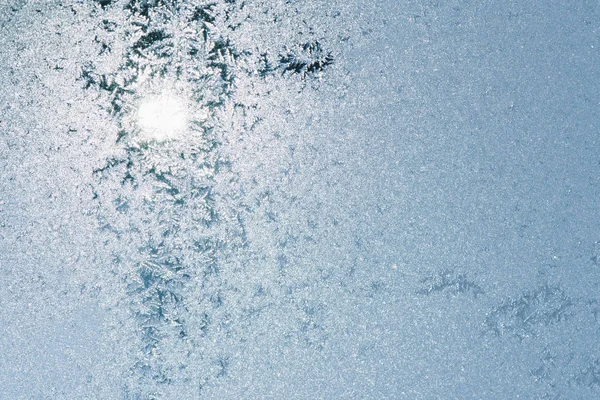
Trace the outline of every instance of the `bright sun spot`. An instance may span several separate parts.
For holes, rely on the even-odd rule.
[[[184,101],[174,95],[163,95],[144,98],[138,109],[137,120],[144,137],[161,141],[174,138],[186,130],[188,123],[188,117],[187,108]]]

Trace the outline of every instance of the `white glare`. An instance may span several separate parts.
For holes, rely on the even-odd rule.
[[[187,109],[184,102],[180,99],[171,95],[161,95],[144,99],[139,106],[137,119],[144,136],[153,139],[161,141],[173,138],[185,131],[188,122]]]

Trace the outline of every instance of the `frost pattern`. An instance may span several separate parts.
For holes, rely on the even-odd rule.
[[[479,284],[469,279],[466,273],[459,273],[449,270],[447,270],[431,276],[429,276],[421,280],[422,288],[416,291],[418,294],[427,295],[438,293],[445,293],[450,295],[469,294],[475,298],[485,293]]]
[[[216,178],[229,170],[229,160],[220,150],[220,144],[229,129],[251,130],[259,119],[244,112],[249,106],[235,100],[236,87],[248,87],[248,83],[270,79],[288,79],[295,75],[302,81],[317,76],[333,63],[333,57],[317,39],[294,45],[283,43],[276,49],[237,46],[231,34],[253,18],[243,1],[214,2],[142,1],[101,1],[95,13],[101,21],[96,29],[97,58],[83,65],[79,79],[84,90],[96,93],[106,112],[120,123],[114,151],[94,172],[93,196],[96,201],[99,227],[113,247],[114,275],[126,286],[119,306],[126,306],[137,334],[132,338],[136,344],[128,382],[124,389],[130,399],[172,398],[173,393],[188,393],[193,399],[210,380],[226,377],[231,358],[217,347],[209,346],[210,341],[230,337],[236,320],[242,321],[270,305],[246,307],[237,320],[227,306],[241,291],[227,284],[222,272],[227,254],[246,245],[246,238],[238,206],[215,186]],[[136,104],[146,95],[157,93],[165,87],[192,100],[190,128],[184,137],[172,141],[157,142],[141,137],[134,117]],[[291,302],[299,313],[296,324],[302,341],[321,346],[325,336],[318,305]],[[243,122],[239,128],[229,123],[237,120]],[[270,12],[270,6],[255,11]],[[223,121],[222,114],[231,117]]]
[[[522,340],[529,337],[536,336],[540,327],[551,325],[562,322],[575,315],[575,305],[572,299],[566,295],[560,287],[556,286],[543,285],[533,291],[524,293],[521,297],[507,300],[490,312],[485,319],[486,330],[498,336],[511,335]]]
[[[81,389],[53,388],[30,397],[130,398],[203,398],[213,388],[248,390],[241,366],[269,351],[267,370],[286,373],[281,356],[291,351],[315,360],[315,369],[339,365],[345,394],[358,389],[365,397],[398,396],[399,390],[447,393],[447,380],[432,382],[440,354],[461,357],[465,370],[451,370],[485,391],[492,381],[475,372],[468,377],[462,371],[498,371],[496,386],[509,382],[510,366],[527,356],[524,372],[515,385],[523,398],[598,398],[598,358],[590,343],[598,333],[598,300],[593,295],[599,255],[596,231],[578,233],[586,243],[583,255],[562,249],[560,235],[548,240],[563,260],[584,260],[563,269],[557,256],[553,270],[563,281],[582,271],[587,281],[580,287],[539,285],[490,309],[486,320],[487,286],[464,271],[444,271],[407,281],[418,260],[430,260],[440,242],[419,246],[418,257],[404,243],[422,244],[424,235],[465,214],[453,214],[474,201],[493,211],[494,196],[468,197],[453,205],[448,217],[395,236],[377,226],[386,212],[395,213],[397,228],[403,226],[413,211],[425,221],[436,215],[441,204],[397,207],[406,194],[408,202],[419,193],[409,190],[415,183],[424,196],[470,188],[468,167],[478,164],[478,185],[536,182],[519,173],[513,154],[537,154],[534,140],[503,157],[461,159],[451,144],[438,154],[439,137],[462,137],[459,131],[473,121],[504,136],[508,120],[516,130],[552,122],[525,104],[559,105],[559,97],[541,100],[504,90],[505,81],[494,77],[540,76],[500,63],[511,60],[511,41],[503,41],[501,52],[488,34],[482,42],[469,29],[478,28],[478,17],[492,17],[482,27],[497,26],[498,19],[510,18],[511,28],[496,31],[537,30],[527,14],[544,17],[547,10],[511,7],[492,16],[488,5],[400,2],[394,17],[373,14],[369,3],[341,5],[357,16],[358,38],[347,38],[343,20],[331,25],[335,7],[311,1],[8,0],[0,2],[0,298],[10,332],[12,317],[60,317],[83,301],[99,302],[107,319],[103,332],[111,354],[93,369],[80,365],[90,379]],[[177,140],[157,142],[142,136],[134,115],[141,101],[166,89],[189,101],[190,129]],[[541,216],[522,202],[529,194],[513,192],[519,203],[514,209],[507,203],[502,226],[486,217],[484,228],[500,242],[485,260],[505,260],[498,251],[513,252],[508,229],[519,224],[516,234],[540,258],[549,243],[522,233],[537,228],[519,209]],[[447,336],[450,315],[430,313],[435,321],[424,321],[429,311],[405,307],[424,304],[444,311],[464,300],[489,334],[522,341],[476,338],[468,324],[455,324],[459,336]],[[311,109],[344,107],[345,124],[317,122],[315,135],[330,135],[336,141],[320,143],[312,137]],[[561,118],[584,135],[586,106],[576,100]],[[595,25],[592,12],[576,25],[577,12],[563,13],[560,27],[572,24],[574,37]],[[343,100],[343,104],[314,100],[342,64],[361,69],[334,77],[337,86],[317,100]],[[416,178],[391,194],[388,179],[405,168]],[[544,182],[569,182],[573,193],[580,189],[576,179],[550,173]],[[586,79],[582,66],[589,53],[578,51],[570,69]],[[429,173],[462,169],[460,185],[450,175],[431,181]],[[578,204],[574,197],[558,207],[557,190],[549,203],[555,212]],[[560,84],[579,90],[573,75],[561,74]],[[352,56],[339,53],[334,37],[352,48]],[[407,271],[388,268],[391,259],[402,259]],[[346,149],[333,155],[321,144],[335,144]],[[482,151],[497,135],[480,135]],[[528,66],[546,64],[521,52]],[[104,395],[122,382],[121,396]],[[355,207],[340,211],[349,193]],[[403,155],[386,152],[401,142]],[[419,131],[419,145],[411,144],[412,133]],[[488,283],[498,271],[485,268]],[[416,363],[393,363],[409,355]],[[381,160],[369,153],[381,145]],[[445,344],[430,352],[432,339]],[[439,164],[440,159],[458,159],[455,164]],[[484,222],[474,215],[469,228]],[[329,112],[314,113],[315,118],[327,117]],[[351,382],[370,382],[359,389]]]
[[[587,364],[581,367],[574,377],[574,382],[579,385],[582,385],[587,387],[596,389],[600,387],[600,359],[596,358],[589,360]]]

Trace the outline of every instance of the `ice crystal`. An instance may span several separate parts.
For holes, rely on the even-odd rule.
[[[543,285],[530,292],[526,292],[518,298],[507,300],[487,314],[485,322],[486,329],[498,336],[513,335],[521,340],[536,336],[540,327],[551,325],[565,321],[575,315],[575,304],[571,298],[567,296],[561,288],[556,286]]]

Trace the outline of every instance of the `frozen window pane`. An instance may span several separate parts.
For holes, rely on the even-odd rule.
[[[600,333],[600,261],[598,115],[600,100],[599,6],[593,2],[534,4],[477,4],[465,1],[387,1],[370,4],[349,1],[131,0],[0,1],[0,326],[0,398],[138,399],[343,398],[401,399],[482,398],[596,399],[600,394],[600,351],[595,344]]]

